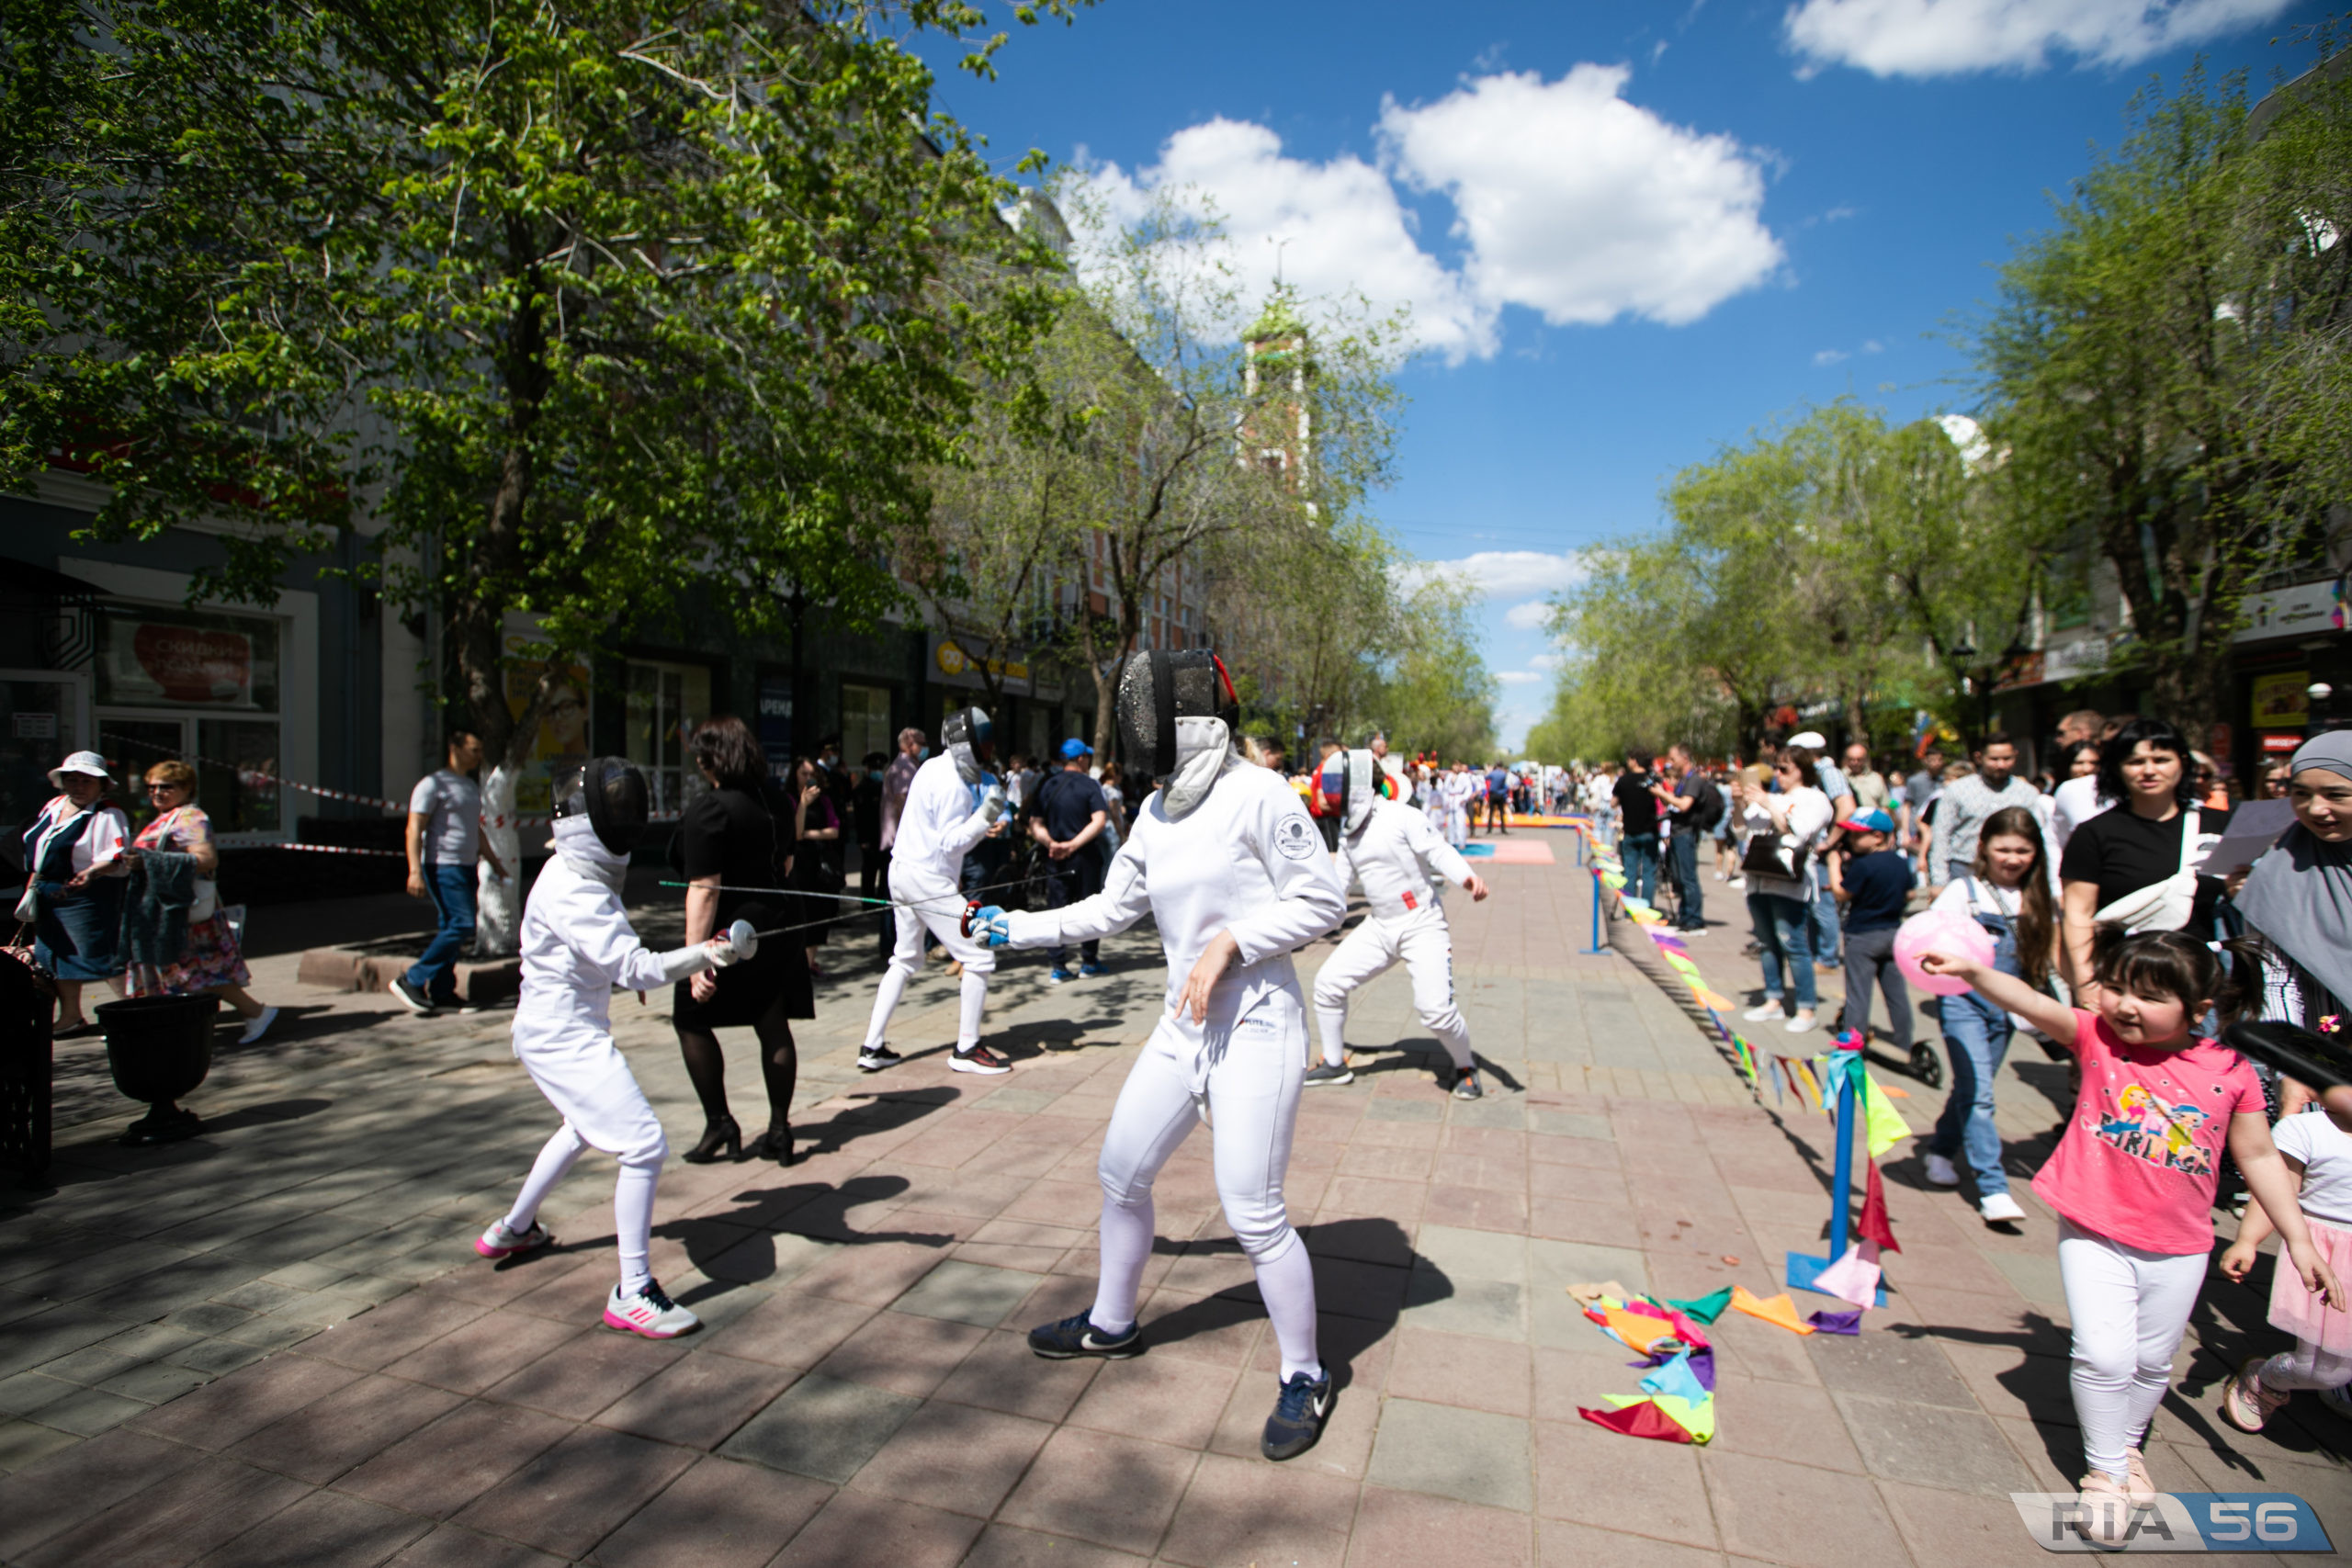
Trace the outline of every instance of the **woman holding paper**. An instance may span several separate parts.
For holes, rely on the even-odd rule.
[[[1747,902],[1760,946],[1765,1001],[1742,1015],[1751,1022],[1782,1017],[1784,962],[1795,1010],[1784,1027],[1792,1033],[1815,1028],[1815,964],[1808,904],[1816,896],[1809,862],[1826,838],[1836,814],[1826,795],[1815,784],[1815,755],[1804,748],[1790,747],[1774,764],[1779,793],[1768,793],[1760,784],[1743,783],[1736,793],[1743,810],[1743,869],[1748,881]]]
[[[2222,884],[2218,878],[2199,876],[2195,867],[2228,822],[2229,813],[2195,803],[2189,746],[2177,729],[2165,719],[2142,716],[2124,726],[2102,749],[2098,795],[2120,805],[2078,825],[2067,840],[2061,865],[2063,932],[2067,978],[2084,1006],[2093,984],[2092,947],[2096,927],[2115,923],[2129,932],[2179,931],[2210,937]]]

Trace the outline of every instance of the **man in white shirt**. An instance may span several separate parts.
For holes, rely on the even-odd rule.
[[[412,794],[405,833],[409,896],[431,900],[437,916],[437,930],[418,962],[389,987],[397,1000],[422,1016],[458,1003],[455,971],[459,955],[472,943],[476,921],[476,861],[487,861],[502,880],[509,873],[481,835],[480,789],[472,775],[485,761],[481,742],[472,732],[458,730],[449,739],[446,766],[418,782]]]

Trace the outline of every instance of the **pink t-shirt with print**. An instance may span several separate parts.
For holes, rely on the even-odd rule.
[[[2127,1046],[2096,1012],[2077,1009],[2075,1050],[2082,1065],[2081,1089],[2065,1134],[2031,1184],[2038,1196],[2075,1224],[2131,1247],[2168,1255],[2203,1254],[2212,1246],[2211,1207],[2232,1115],[2266,1109],[2260,1083],[2251,1065],[2234,1051],[2205,1038],[2178,1052]]]

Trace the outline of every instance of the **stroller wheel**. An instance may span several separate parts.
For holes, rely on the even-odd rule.
[[[1912,1047],[1909,1063],[1909,1069],[1912,1076],[1930,1089],[1940,1088],[1944,1077],[1942,1064],[1933,1047],[1921,1042]]]

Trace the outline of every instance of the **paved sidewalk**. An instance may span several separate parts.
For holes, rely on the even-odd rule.
[[[1720,1437],[1702,1450],[1616,1437],[1574,1413],[1635,1384],[1622,1350],[1577,1317],[1566,1284],[1608,1279],[1687,1296],[1736,1280],[1771,1294],[1782,1251],[1820,1247],[1830,1139],[1821,1119],[1755,1100],[1648,968],[1647,942],[1590,957],[1589,883],[1559,834],[1560,866],[1493,868],[1488,903],[1454,899],[1458,987],[1488,1076],[1484,1102],[1445,1099],[1398,970],[1364,992],[1351,1021],[1360,1080],[1306,1096],[1288,1195],[1317,1262],[1325,1353],[1343,1385],[1323,1443],[1284,1467],[1256,1456],[1274,1363],[1246,1265],[1216,1212],[1203,1135],[1162,1176],[1141,1359],[1109,1365],[1038,1361],[1020,1331],[1091,1300],[1100,1129],[1161,995],[1157,943],[1148,933],[1109,944],[1109,977],[1054,988],[1033,956],[1000,971],[989,1039],[1020,1064],[1003,1079],[948,1074],[956,987],[936,967],[910,994],[895,1034],[910,1063],[871,1078],[853,1069],[874,976],[870,937],[836,942],[802,1045],[802,1165],[669,1166],[657,1211],[655,1271],[708,1327],[660,1346],[596,1326],[611,1272],[610,1161],[591,1157],[548,1206],[559,1248],[502,1268],[472,1257],[470,1237],[503,1208],[554,1119],[506,1051],[504,1014],[413,1021],[379,997],[319,994],[263,1049],[226,1052],[193,1103],[212,1131],[174,1149],[122,1150],[109,1141],[138,1110],[112,1095],[92,1047],[61,1051],[72,1110],[52,1193],[0,1198],[1,1562],[380,1563],[1255,1564],[2040,1562],[2005,1494],[2065,1486],[2077,1470],[2051,1216],[2035,1205],[2018,1236],[1986,1231],[1962,1196],[1923,1190],[1912,1144],[1889,1157],[1896,1293],[1859,1338],[1800,1337],[1734,1314],[1718,1324]],[[2271,1343],[2256,1292],[2212,1284],[2149,1457],[2171,1488],[2295,1491],[2352,1541],[2346,1427],[2305,1398],[2257,1438],[2220,1425],[2213,1384],[2239,1355]],[[659,998],[615,1004],[632,1064],[681,1146],[700,1126]],[[2041,1157],[2064,1070],[2030,1058],[2004,1077],[2014,1169]],[[1736,928],[1694,942],[1701,967],[1727,994],[1755,983]],[[748,1032],[729,1032],[737,1118],[755,1126],[761,1104]],[[257,964],[257,991],[291,997],[290,958]],[[1924,1128],[1940,1098],[1914,1084],[1905,1114]]]

